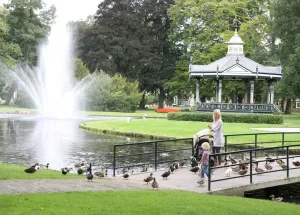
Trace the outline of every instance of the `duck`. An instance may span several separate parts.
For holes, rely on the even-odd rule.
[[[275,159],[274,159],[268,156],[270,155],[266,154],[265,153],[266,159],[268,162],[275,162]]]
[[[237,164],[237,162],[234,158],[233,159],[230,155],[229,158],[232,164]]]
[[[258,162],[254,163],[256,164],[255,171],[258,173],[263,173],[264,171],[264,170],[258,167]]]
[[[153,173],[150,173],[150,177],[149,175],[148,177],[144,179],[144,183],[145,181],[148,185],[149,183],[150,182],[154,179],[153,177]]]
[[[129,178],[129,174],[130,173],[126,172],[123,174],[123,178],[125,179],[128,179]]]
[[[93,174],[98,177],[98,178],[107,176],[107,170],[104,171],[96,172],[93,173]]]
[[[171,170],[170,172],[170,168],[169,170],[165,172],[161,175],[163,178],[164,179],[165,177],[167,181],[167,177],[170,176]]]
[[[78,168],[77,171],[77,173],[80,175],[84,173],[82,172],[84,172],[82,168]]]
[[[232,170],[234,172],[238,172],[242,169],[241,168],[240,166],[235,166],[237,167],[233,167]]]
[[[238,171],[239,176],[240,175],[244,175],[247,174],[248,169],[247,171],[247,169],[243,167],[240,171]]]
[[[281,197],[279,197],[275,198],[275,196],[273,193],[270,197],[272,201],[276,201],[280,202],[284,199]]]
[[[285,164],[285,162],[281,159],[278,158],[278,155],[277,158],[276,162],[280,165],[281,164]]]
[[[273,167],[267,162],[269,161],[266,161],[265,166],[266,170],[268,171],[272,170]]]
[[[225,176],[230,177],[230,176],[232,172],[232,168],[230,167],[229,166],[225,172]]]
[[[179,163],[179,167],[183,167],[185,164],[185,160],[180,160]]]
[[[279,164],[279,166],[283,169],[287,169],[287,165],[283,163]]]
[[[300,162],[298,160],[294,160],[296,159],[294,158],[293,157],[292,164],[297,167],[300,166]]]
[[[36,172],[39,168],[38,164],[36,164],[24,170],[24,172],[29,173],[31,174]]]
[[[47,168],[49,168],[49,163],[48,163],[45,165],[41,164],[40,167],[45,168],[49,169]]]
[[[200,168],[197,166],[195,168],[194,166],[191,170],[190,168],[190,171],[195,173],[196,174],[198,172]]]
[[[86,176],[87,176],[88,182],[90,181],[91,183],[93,178],[92,169],[92,164],[90,163],[89,167],[89,171]]]
[[[153,178],[153,183],[152,181],[151,185],[154,191],[155,188],[156,189],[158,190],[159,185],[155,178]]]

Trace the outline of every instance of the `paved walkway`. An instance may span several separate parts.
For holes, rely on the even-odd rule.
[[[123,177],[100,178],[94,177],[93,182],[88,182],[85,178],[81,179],[48,179],[26,180],[0,180],[0,194],[38,193],[57,192],[84,191],[113,190],[151,190],[152,188],[150,184],[146,184],[143,179],[150,175],[148,173],[131,174],[128,180],[124,180]],[[214,182],[210,185],[213,193],[231,195],[241,195],[244,191],[262,188],[265,187],[291,183],[300,182],[300,169],[295,169],[290,171],[290,178],[286,179],[286,171],[275,172],[267,174],[253,176],[253,184],[250,184],[250,177],[248,176],[229,180]],[[204,193],[208,192],[208,186],[206,182],[202,187],[197,184],[198,176],[190,171],[190,167],[183,167],[169,176],[167,180],[162,179],[161,174],[166,170],[160,170],[153,172],[159,184],[159,189],[168,190],[183,190]],[[227,178],[224,176],[225,168],[215,169],[212,179],[218,179]],[[278,170],[281,168],[275,163],[273,165],[273,170]],[[238,174],[232,173],[231,177],[239,176]],[[291,163],[290,167],[294,167]]]

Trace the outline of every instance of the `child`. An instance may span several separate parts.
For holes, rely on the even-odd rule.
[[[200,174],[200,180],[196,183],[203,184],[204,180],[204,173],[208,176],[208,164],[209,160],[210,146],[208,142],[203,142],[201,146],[203,150],[202,157],[200,161],[199,160],[199,165],[203,164],[202,165],[202,166]]]

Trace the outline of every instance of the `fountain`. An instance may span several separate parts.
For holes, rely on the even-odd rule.
[[[38,62],[38,66],[33,69],[23,65],[20,65],[12,72],[14,77],[32,100],[41,117],[58,118],[71,118],[75,116],[78,109],[78,99],[84,88],[88,85],[89,77],[74,85],[74,67],[73,44],[72,29],[67,26],[66,18],[63,16],[57,18],[51,29],[51,32],[47,40],[42,43],[39,48]]]

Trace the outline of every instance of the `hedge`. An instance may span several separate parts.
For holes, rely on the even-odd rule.
[[[282,115],[262,114],[244,114],[236,113],[238,114],[228,113],[222,113],[222,121],[224,122],[237,123],[245,123],[266,124],[282,124],[283,122],[283,117]],[[182,112],[178,113],[168,113],[167,118],[168,120],[187,121],[197,121],[210,122],[213,120],[212,115],[212,113],[208,113],[196,112],[192,113],[188,112]]]

